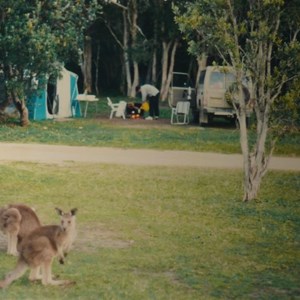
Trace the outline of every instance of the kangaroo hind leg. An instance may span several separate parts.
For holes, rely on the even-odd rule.
[[[66,285],[71,284],[74,282],[67,280],[53,280],[52,275],[52,260],[50,261],[44,262],[42,265],[42,284],[45,285]]]
[[[29,280],[32,281],[42,280],[41,270],[40,266],[36,267],[32,267],[30,271]]]
[[[14,256],[18,256],[19,254],[17,250],[17,247],[18,237],[16,232],[12,232],[14,233],[8,233],[7,235],[8,239],[8,243],[7,254],[14,255]]]

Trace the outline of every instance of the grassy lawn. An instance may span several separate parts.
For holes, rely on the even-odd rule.
[[[210,170],[192,168],[154,167],[71,163],[60,165],[48,165],[29,163],[0,163],[0,206],[10,203],[26,203],[34,207],[44,224],[57,223],[58,219],[54,209],[58,206],[63,209],[78,208],[78,237],[65,265],[60,265],[55,261],[53,267],[53,273],[61,278],[77,281],[73,287],[44,287],[39,283],[30,283],[25,276],[12,284],[7,290],[0,290],[0,299],[10,300],[71,299],[124,299],[128,300],[157,299],[183,300],[208,299],[300,299],[300,259],[299,255],[300,231],[300,209],[299,204],[300,172],[269,172],[263,182],[258,201],[246,204],[242,202],[242,172],[235,170]],[[87,119],[73,119],[63,122],[56,120],[34,122],[27,128],[18,127],[13,120],[0,126],[0,142],[38,143],[135,148],[167,149],[239,153],[239,131],[225,122],[202,128],[196,125],[184,126],[169,126],[170,108],[162,106],[162,122],[158,123],[141,120],[108,120],[109,113],[105,100],[101,99],[96,114],[94,105],[90,106]],[[300,134],[290,135],[280,142],[276,151],[277,155],[300,156],[299,144]],[[0,279],[15,266],[16,258],[5,255],[5,241],[0,233]]]
[[[24,163],[0,164],[0,180],[1,184],[0,205],[12,202],[24,202],[35,207],[43,223],[55,223],[58,218],[54,210],[56,206],[66,209],[78,207],[78,235],[74,249],[68,257],[65,265],[54,264],[54,273],[61,278],[76,280],[76,285],[69,287],[43,287],[37,283],[29,283],[27,276],[15,282],[7,289],[0,292],[0,299],[192,299],[297,299],[300,294],[300,270],[299,247],[300,238],[299,177],[298,173],[270,172],[260,193],[260,201],[246,204],[241,202],[241,173],[237,171],[221,171],[186,168],[170,168],[105,165],[85,165],[73,163],[61,166]],[[2,242],[0,256],[0,278],[13,268],[16,258],[6,256]]]
[[[227,153],[240,153],[239,136],[239,132],[233,125],[223,120],[217,120],[213,125],[202,127],[198,125],[180,126],[170,126],[170,108],[165,104],[161,105],[161,117],[162,121],[128,120],[108,120],[109,112],[105,98],[100,99],[96,113],[94,102],[89,107],[88,114],[86,119],[70,119],[67,121],[51,120],[36,122],[32,122],[28,128],[21,128],[15,124],[14,120],[0,125],[0,141],[5,142],[64,144],[75,145],[104,146],[134,148],[142,148],[199,151],[209,151]],[[275,155],[300,156],[300,134],[290,134],[277,144]],[[121,98],[113,98],[113,101],[117,101]],[[250,138],[253,142],[253,134],[250,134]]]

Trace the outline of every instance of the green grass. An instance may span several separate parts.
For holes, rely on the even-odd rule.
[[[269,172],[259,196],[259,201],[246,204],[240,201],[242,193],[241,184],[241,172],[228,170],[219,171],[187,168],[76,164],[72,163],[63,166],[22,163],[0,164],[0,179],[1,185],[0,206],[13,202],[24,202],[35,207],[43,223],[54,223],[58,219],[53,208],[58,206],[64,209],[79,207],[77,222],[79,233],[73,250],[67,258],[67,262],[64,266],[54,263],[54,273],[65,279],[75,280],[77,285],[70,287],[42,287],[39,283],[31,284],[26,276],[15,282],[7,289],[0,292],[1,299],[174,299],[298,299],[300,294],[300,260],[299,256],[300,230],[300,211],[299,207],[300,173]],[[13,268],[16,259],[0,251],[0,278]]]
[[[72,163],[61,165],[47,165],[28,163],[0,163],[0,206],[10,203],[26,203],[34,207],[44,224],[56,223],[58,219],[53,208],[58,206],[63,209],[78,208],[78,235],[75,245],[64,266],[54,263],[53,272],[61,278],[75,280],[77,284],[71,287],[44,287],[39,283],[30,283],[26,276],[15,282],[8,289],[0,291],[0,299],[31,299],[114,299],[164,299],[188,300],[202,299],[300,299],[300,259],[299,255],[300,231],[300,210],[299,206],[300,172],[269,172],[264,179],[257,202],[242,203],[242,172],[235,170],[210,170],[191,168],[128,166]],[[27,129],[16,126],[14,120],[0,125],[0,142],[38,143],[135,148],[167,149],[239,153],[239,131],[225,123],[203,128],[196,126],[171,126],[165,123],[159,126],[141,121],[111,122],[105,100],[101,99],[96,114],[94,105],[90,105],[87,119],[72,119],[63,122],[55,121],[33,122]],[[276,155],[299,156],[299,133],[288,136],[278,144]],[[0,239],[0,279],[14,267],[16,259],[5,254],[5,245]],[[162,118],[170,120],[170,109],[162,105]]]
[[[170,108],[165,104],[161,105],[161,115],[165,122],[159,126],[154,122],[149,122],[137,120],[131,120],[115,122],[108,120],[109,112],[105,99],[101,98],[98,105],[97,114],[95,111],[95,106],[93,102],[89,107],[88,118],[72,119],[63,122],[56,120],[51,120],[36,122],[32,122],[30,126],[26,128],[21,128],[13,121],[0,125],[0,142],[38,143],[59,144],[75,145],[96,146],[135,148],[141,148],[200,151],[209,151],[227,153],[240,153],[239,132],[235,127],[221,120],[217,120],[213,126],[200,127],[199,125],[179,126],[173,126],[169,125],[170,115]],[[295,133],[287,136],[277,144],[275,155],[300,156],[300,133]],[[253,140],[254,133],[250,133],[250,139]],[[115,102],[122,98],[113,98]]]

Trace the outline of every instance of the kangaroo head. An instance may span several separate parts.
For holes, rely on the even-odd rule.
[[[61,224],[60,224],[63,231],[69,231],[73,229],[75,229],[75,217],[77,210],[77,208],[72,209],[70,212],[64,212],[60,209],[59,208],[55,208],[58,214],[60,215],[61,219]]]

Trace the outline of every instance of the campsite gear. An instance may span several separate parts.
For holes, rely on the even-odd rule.
[[[77,85],[78,75],[67,70],[63,68],[60,77],[55,80],[49,80],[45,87],[40,91],[37,90],[35,94],[31,96],[27,97],[27,107],[29,111],[29,119],[34,120],[41,120],[58,118],[75,117],[81,117],[81,111],[79,103],[77,99],[78,93],[78,89]]]
[[[143,102],[143,104],[141,105],[141,109],[145,110],[144,111],[144,112],[148,112],[149,110],[149,103],[147,101]]]
[[[141,103],[137,103],[129,102],[127,105],[126,109],[126,113],[129,117],[133,119],[132,115],[133,116],[134,114],[134,118],[138,118],[143,116],[144,112],[143,108],[142,110],[142,105]]]
[[[108,98],[107,96],[107,103],[111,110],[109,119],[110,118],[111,119],[114,117],[112,116],[118,117],[122,117],[124,119],[126,118],[125,113],[126,107],[127,109],[127,105],[126,101],[123,101],[123,100],[117,103],[113,103],[109,96]]]

